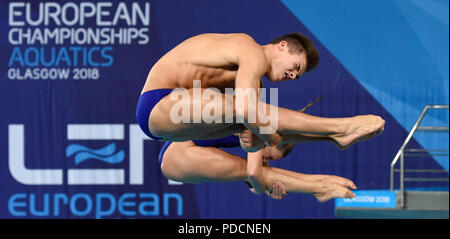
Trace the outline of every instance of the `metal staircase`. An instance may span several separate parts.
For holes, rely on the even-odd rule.
[[[357,198],[353,200],[345,199],[336,199],[336,216],[358,218],[449,218],[449,191],[433,191],[405,190],[405,182],[449,182],[449,177],[431,177],[437,173],[449,173],[445,170],[431,169],[405,169],[405,159],[410,157],[431,156],[449,156],[449,149],[415,149],[407,148],[408,144],[416,132],[435,133],[449,133],[449,126],[421,126],[420,124],[429,110],[436,109],[449,109],[449,105],[426,105],[410,132],[392,161],[390,165],[390,190],[371,190],[361,192],[359,200],[357,191],[355,192]],[[405,177],[405,173],[424,173],[431,176],[429,177]],[[400,185],[400,190],[396,191],[394,190],[395,173],[399,173]],[[400,168],[396,170],[395,166],[400,160]],[[364,196],[366,200],[361,200]],[[373,204],[367,203],[368,201]]]

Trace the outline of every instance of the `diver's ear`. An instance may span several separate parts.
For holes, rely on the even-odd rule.
[[[283,40],[279,42],[277,46],[278,46],[278,50],[283,51],[287,50],[287,45],[288,45],[287,41]]]

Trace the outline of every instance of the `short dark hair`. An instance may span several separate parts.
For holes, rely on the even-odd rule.
[[[301,34],[297,33],[291,33],[277,38],[270,42],[270,44],[277,44],[282,41],[284,40],[284,41],[288,42],[289,48],[291,53],[297,52],[301,53],[305,51],[307,59],[307,63],[306,72],[310,72],[311,71],[318,65],[319,61],[319,54],[317,50],[315,49],[311,39]]]
[[[277,145],[277,148],[282,151],[282,158],[286,157],[293,149],[295,145],[295,143],[290,143],[286,144],[283,144]]]

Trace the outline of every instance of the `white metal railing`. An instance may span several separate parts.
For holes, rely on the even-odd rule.
[[[390,190],[394,192],[394,172],[400,172],[400,194],[399,203],[401,207],[404,207],[404,203],[405,189],[404,187],[405,181],[449,181],[448,177],[444,178],[405,178],[405,172],[420,172],[425,173],[448,172],[445,170],[421,169],[404,169],[406,155],[407,156],[427,156],[431,155],[442,156],[449,156],[449,149],[406,149],[406,147],[410,141],[412,137],[416,131],[435,132],[449,132],[449,126],[419,126],[419,125],[429,109],[449,109],[449,105],[426,105],[407,137],[394,158],[391,163],[390,168]],[[395,165],[400,158],[400,169],[395,169]]]

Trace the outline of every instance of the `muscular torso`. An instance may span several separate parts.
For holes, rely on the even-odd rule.
[[[244,38],[250,38],[243,34],[203,34],[186,40],[174,48],[162,57],[152,68],[148,76],[145,84],[142,93],[150,90],[164,88],[193,88],[193,80],[201,80],[202,88],[214,87],[224,91],[225,88],[234,88],[234,84],[238,68],[237,44]]]

